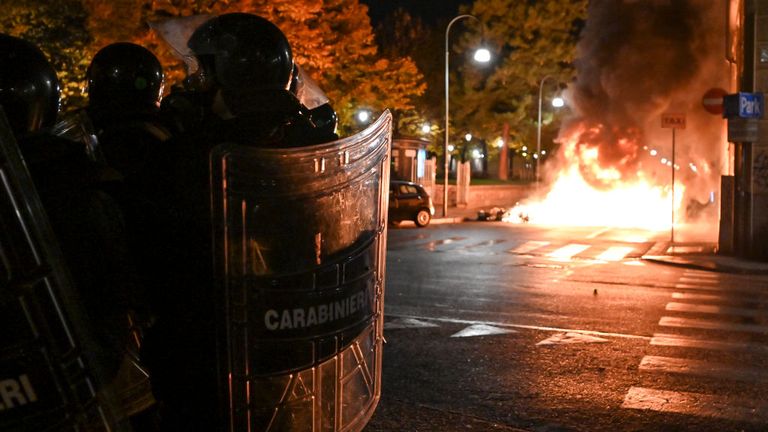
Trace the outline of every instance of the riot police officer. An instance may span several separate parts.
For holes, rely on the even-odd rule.
[[[125,315],[135,304],[133,296],[137,287],[134,269],[126,249],[125,228],[120,208],[108,192],[119,177],[107,167],[94,162],[88,156],[82,144],[48,134],[46,129],[54,124],[59,106],[59,87],[56,73],[38,48],[22,39],[0,34],[0,103],[6,113],[36,192],[26,191],[24,199],[34,203],[39,197],[55,238],[44,239],[59,246],[74,286],[72,291],[63,294],[62,305],[75,300],[64,312],[73,322],[82,320],[91,323],[95,344],[87,344],[89,331],[73,332],[71,337],[78,341],[83,337],[81,348],[88,359],[88,368],[94,368],[97,390],[109,391],[110,382],[114,383],[124,361],[124,348],[129,335],[129,324]],[[42,418],[52,422],[41,426],[49,427],[67,421],[83,421],[82,413],[59,411],[60,421],[50,417],[51,405],[41,405],[49,414],[43,417],[34,410],[29,412],[39,420],[24,420],[22,428],[32,427]],[[56,310],[42,298],[31,298],[43,294],[28,290],[19,294],[28,297],[25,303],[35,305],[31,314],[49,308],[43,315],[57,316]],[[37,337],[54,338],[65,330],[51,328],[51,320],[45,326],[35,323]],[[78,406],[68,393],[74,390],[75,382],[63,382],[58,385],[64,401],[69,400],[69,410]],[[63,363],[50,365],[46,370],[64,380],[72,380],[74,371],[59,370]],[[48,360],[55,362],[56,351],[67,345],[60,340],[48,340]],[[4,415],[0,421],[0,426],[14,428],[4,421],[14,416]],[[52,401],[55,396],[41,392],[37,394]],[[45,374],[45,370],[30,371],[30,376]],[[52,279],[66,280],[64,275]],[[3,309],[13,303],[3,303]],[[67,326],[65,318],[60,325]],[[37,271],[46,272],[45,266]],[[62,293],[50,293],[54,297]]]

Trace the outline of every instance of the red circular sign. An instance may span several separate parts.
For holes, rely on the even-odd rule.
[[[713,114],[720,115],[723,113],[723,97],[728,94],[726,90],[719,88],[712,88],[705,93],[702,100],[702,104],[706,111]]]

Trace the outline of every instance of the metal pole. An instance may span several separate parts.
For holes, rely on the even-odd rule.
[[[535,178],[536,192],[540,191],[539,190],[539,160],[541,157],[541,135],[542,113],[543,86],[545,81],[552,77],[548,75],[541,79],[539,88],[538,107],[537,135],[537,148],[535,168]]]
[[[672,127],[672,154],[671,158],[672,162],[672,173],[671,196],[672,201],[671,206],[671,245],[674,249],[674,235],[675,213],[675,133],[676,129]]]
[[[451,26],[457,21],[463,18],[472,18],[479,22],[479,21],[474,15],[463,14],[452,19],[447,26],[445,36],[445,128],[444,151],[444,170],[443,193],[443,201],[442,216],[447,217],[448,197],[448,184],[449,162],[450,161],[448,148],[449,144],[449,34]]]

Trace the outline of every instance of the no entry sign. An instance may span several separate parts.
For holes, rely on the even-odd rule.
[[[723,97],[728,94],[725,89],[719,88],[712,88],[705,93],[702,99],[702,105],[706,111],[712,114],[719,115],[723,115]]]

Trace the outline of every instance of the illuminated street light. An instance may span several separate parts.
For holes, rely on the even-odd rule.
[[[542,110],[543,88],[544,84],[547,79],[551,79],[554,77],[547,75],[541,79],[539,88],[538,109],[537,138],[537,154],[541,154],[541,139],[542,117]],[[537,192],[539,187],[539,159],[536,157],[535,178]],[[561,107],[565,104],[562,98],[557,97],[553,99],[552,104],[555,107]]]
[[[465,134],[465,137],[464,137],[467,142],[470,142],[471,141],[473,136],[472,135],[471,133],[469,133]]]
[[[429,133],[431,130],[431,125],[429,124],[424,124],[421,129],[421,131],[425,134]]]
[[[474,60],[481,63],[485,63],[490,61],[491,59],[491,54],[489,50],[485,48],[480,48],[475,51],[474,56]]]
[[[455,22],[465,18],[469,18],[473,19],[482,25],[479,19],[473,15],[463,14],[452,19],[447,26],[445,34],[445,131],[444,154],[443,208],[442,211],[443,217],[447,216],[448,190],[449,154],[448,148],[449,144],[449,58],[450,54],[449,45],[449,35],[451,27]],[[489,51],[484,48],[480,48],[475,51],[474,57],[475,61],[483,63],[490,61],[491,57]]]
[[[367,123],[370,118],[370,112],[366,110],[359,110],[357,114],[357,119],[362,123]]]

